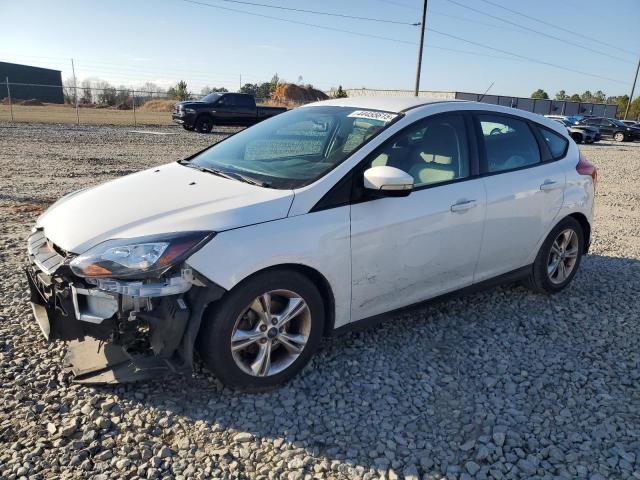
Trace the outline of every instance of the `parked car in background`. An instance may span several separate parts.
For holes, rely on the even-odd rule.
[[[610,137],[619,142],[625,141],[640,140],[640,128],[626,125],[625,123],[617,119],[602,117],[591,117],[585,119],[580,122],[581,125],[588,125],[598,128],[603,137]]]
[[[562,115],[545,115],[545,117],[550,118],[556,120],[566,120],[570,122],[572,124],[577,124],[581,121],[588,117],[581,115],[568,115],[570,116]]]
[[[201,133],[209,133],[214,125],[234,125],[249,126],[286,111],[284,107],[257,106],[254,95],[237,93],[211,93],[199,100],[178,102],[175,106],[172,115],[173,121],[181,125],[187,130],[194,130]]]
[[[561,291],[572,281],[590,244],[597,169],[583,157],[564,126],[536,114],[497,105],[407,97],[354,97],[307,104],[244,130],[184,160],[156,167],[66,195],[39,217],[28,241],[29,263],[27,273],[34,315],[46,337],[69,340],[69,367],[79,381],[92,383],[130,381],[190,369],[196,347],[204,363],[225,385],[256,390],[282,384],[306,365],[324,337],[396,310],[449,293],[519,280],[535,291],[550,294]]]
[[[640,122],[629,120],[619,120],[623,123],[630,127],[640,127]]]
[[[571,136],[576,143],[593,143],[599,141],[601,137],[601,135],[598,128],[587,125],[576,124],[572,124],[569,120],[552,118],[553,120],[565,125]]]

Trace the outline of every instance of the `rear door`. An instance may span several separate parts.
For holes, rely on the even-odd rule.
[[[480,169],[487,197],[485,228],[478,264],[474,277],[474,283],[518,269],[526,265],[531,254],[541,238],[550,230],[563,203],[565,180],[564,168],[560,162],[554,160],[546,140],[537,126],[520,117],[486,112],[475,115],[476,127],[480,140]],[[556,144],[556,159],[566,154],[569,142],[561,136],[548,130],[544,130],[547,136],[554,134],[563,144],[563,150],[559,151]]]

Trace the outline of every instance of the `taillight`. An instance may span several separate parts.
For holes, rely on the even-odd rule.
[[[584,157],[581,152],[579,156],[579,161],[576,166],[576,170],[579,174],[583,175],[587,175],[591,176],[594,184],[594,190],[597,183],[597,168],[592,164]]]

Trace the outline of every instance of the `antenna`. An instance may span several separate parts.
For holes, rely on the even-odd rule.
[[[483,99],[487,93],[491,88],[494,84],[495,82],[496,81],[492,82],[482,95],[480,97],[478,100],[480,102],[482,102]]]

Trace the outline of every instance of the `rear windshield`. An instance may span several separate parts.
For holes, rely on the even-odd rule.
[[[295,109],[281,114],[240,132],[196,156],[191,162],[200,167],[238,174],[258,180],[271,188],[286,189],[298,188],[316,180],[341,163],[352,153],[395,120],[399,114],[372,110],[365,110],[349,107],[319,106]]]

